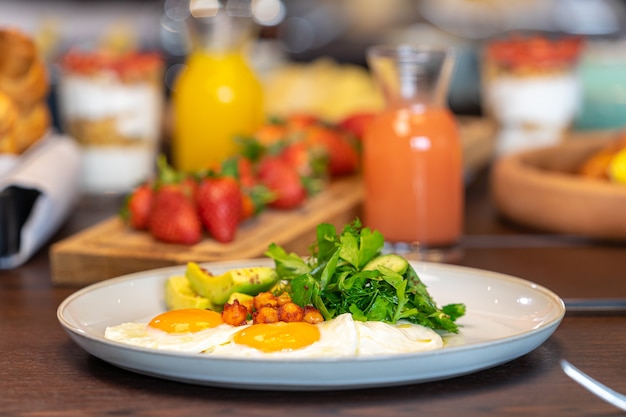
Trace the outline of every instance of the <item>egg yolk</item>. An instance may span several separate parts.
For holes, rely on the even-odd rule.
[[[194,333],[209,328],[215,327],[223,323],[221,314],[211,310],[197,309],[181,309],[165,312],[155,317],[150,321],[149,326],[153,328],[161,330],[168,333]]]
[[[312,344],[320,339],[320,331],[316,325],[304,322],[276,322],[278,323],[256,324],[248,327],[236,333],[233,339],[235,343],[245,345],[259,350],[265,352],[272,352],[288,350],[294,350],[302,348]]]

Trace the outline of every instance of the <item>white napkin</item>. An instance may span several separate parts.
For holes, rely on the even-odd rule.
[[[41,139],[35,146],[19,157],[5,155],[0,157],[0,193],[12,186],[20,189],[33,190],[39,192],[27,218],[19,232],[20,239],[18,252],[0,256],[0,269],[9,269],[23,264],[44,244],[59,227],[67,217],[77,201],[79,193],[80,150],[75,141],[69,137],[51,132],[46,137]],[[0,229],[0,233],[7,232]]]

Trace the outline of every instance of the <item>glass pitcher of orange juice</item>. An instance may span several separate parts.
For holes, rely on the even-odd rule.
[[[459,241],[462,235],[463,221],[464,189],[462,159],[462,147],[455,118],[447,106],[447,93],[453,65],[453,53],[446,49],[403,45],[399,46],[376,46],[369,49],[367,57],[369,66],[385,97],[386,107],[368,126],[364,136],[363,149],[363,172],[365,188],[364,225],[382,232],[391,251],[406,252],[420,259],[444,261],[460,254]]]
[[[218,163],[238,152],[237,135],[250,135],[263,121],[264,116],[262,87],[256,75],[246,59],[246,49],[254,31],[254,24],[246,10],[228,8],[228,2],[213,2],[215,9],[187,18],[192,50],[187,58],[185,68],[177,78],[172,92],[173,120],[172,154],[174,166],[183,171],[199,170]]]

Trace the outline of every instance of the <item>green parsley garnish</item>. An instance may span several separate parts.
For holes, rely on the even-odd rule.
[[[405,259],[397,255],[383,255],[384,238],[381,233],[362,226],[358,220],[345,227],[341,234],[337,234],[334,225],[320,224],[317,228],[317,240],[311,247],[311,257],[305,258],[287,252],[279,246],[272,243],[265,254],[275,260],[275,267],[280,279],[286,280],[293,301],[301,306],[314,305],[328,320],[344,313],[352,313],[354,320],[367,321],[380,321],[394,323],[401,319],[437,330],[458,333],[458,325],[454,322],[465,313],[465,304],[450,304],[439,308],[414,269]]]

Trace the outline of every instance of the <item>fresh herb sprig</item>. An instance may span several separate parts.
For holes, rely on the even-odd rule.
[[[337,234],[335,227],[329,224],[320,224],[317,228],[317,240],[311,248],[311,257],[305,258],[287,252],[279,246],[272,243],[265,254],[275,261],[276,270],[280,278],[287,281],[293,301],[301,306],[313,304],[327,320],[344,313],[351,313],[355,320],[366,321],[370,320],[394,323],[401,319],[437,330],[457,333],[459,329],[455,321],[465,314],[465,304],[450,304],[439,308],[412,266],[402,257],[386,258],[382,253],[384,238],[381,233],[362,226],[357,220],[343,228],[342,234]],[[382,260],[398,260],[391,266]]]

